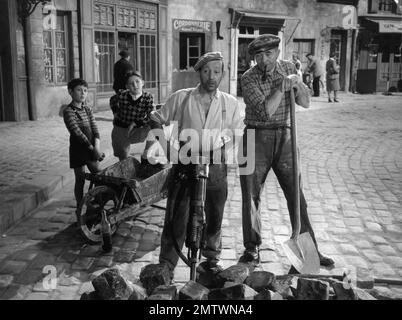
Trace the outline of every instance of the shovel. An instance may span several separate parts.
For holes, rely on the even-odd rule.
[[[295,99],[293,87],[290,91],[291,111],[290,109],[291,125],[292,152],[294,183],[295,192],[294,193],[294,201],[295,219],[294,228],[290,239],[283,244],[284,251],[294,268],[302,274],[318,274],[320,270],[320,261],[316,247],[309,233],[307,232],[300,234],[301,225],[300,218],[300,196],[299,173],[298,163],[297,142],[296,120],[295,115]]]

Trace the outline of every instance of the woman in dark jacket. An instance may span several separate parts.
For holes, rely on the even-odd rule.
[[[326,82],[328,97],[328,102],[332,102],[331,95],[330,96],[331,91],[334,91],[334,102],[340,102],[337,98],[337,91],[340,90],[339,77],[339,64],[338,66],[335,59],[335,55],[331,52],[329,59],[326,63]]]

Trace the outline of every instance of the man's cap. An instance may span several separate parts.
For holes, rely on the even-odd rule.
[[[121,50],[119,53],[119,55],[123,58],[127,58],[129,56],[129,52],[126,50]]]
[[[306,57],[310,56],[314,56],[313,55],[312,53],[308,53],[307,55],[306,53]]]
[[[278,47],[280,42],[280,38],[278,36],[271,34],[264,34],[259,36],[251,42],[248,46],[248,50],[250,55],[254,55],[258,53],[263,52],[270,49]]]
[[[208,63],[208,62],[217,60],[222,61],[223,61],[223,57],[221,53],[222,52],[208,52],[206,53],[200,57],[194,67],[195,72],[196,71],[199,71],[202,67]]]

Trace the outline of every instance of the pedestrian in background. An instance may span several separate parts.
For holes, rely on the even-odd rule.
[[[114,65],[114,79],[113,88],[116,93],[120,90],[125,90],[126,88],[126,74],[130,71],[134,71],[134,69],[133,65],[129,62],[130,58],[130,56],[127,50],[122,50],[119,54],[121,57],[121,59],[117,61]]]
[[[340,68],[335,59],[335,55],[334,53],[330,53],[328,61],[326,63],[326,81],[328,97],[328,102],[332,102],[331,96],[330,94],[332,90],[334,93],[334,102],[340,102],[337,98],[337,91],[340,90],[339,77],[339,70]]]
[[[240,175],[240,179],[242,194],[242,216],[243,238],[245,250],[239,261],[240,262],[260,263],[259,248],[262,242],[261,203],[261,197],[266,178],[272,167],[287,200],[288,209],[292,226],[294,225],[295,215],[294,192],[295,194],[290,121],[290,90],[296,89],[295,97],[296,103],[305,108],[309,107],[310,101],[309,90],[296,75],[296,69],[293,63],[278,59],[280,38],[271,34],[265,34],[259,36],[249,44],[249,54],[255,58],[257,65],[243,74],[241,81],[244,100],[246,106],[245,129],[243,139],[243,150],[248,150],[247,130],[255,130],[255,169],[254,173]],[[307,210],[307,204],[301,187],[302,183],[300,178],[300,203],[301,233],[309,232],[316,246],[322,266],[330,266],[334,264],[333,260],[319,252],[313,229],[310,223]],[[254,155],[247,155],[248,159]]]
[[[70,134],[69,158],[70,164],[70,168],[74,169],[75,181],[74,193],[78,209],[78,207],[82,200],[85,181],[85,167],[86,165],[92,174],[100,171],[99,163],[104,157],[100,150],[100,135],[91,109],[86,103],[88,84],[84,79],[72,79],[68,84],[68,91],[72,99],[71,103],[63,110],[63,116],[65,124]]]
[[[297,53],[293,53],[292,56],[292,61],[295,66],[297,71],[297,75],[299,76],[302,81],[303,79],[303,74],[301,61],[300,61]]]
[[[313,97],[319,97],[320,95],[320,80],[324,73],[324,70],[322,66],[320,61],[310,53],[306,55],[306,56],[309,61],[309,63],[307,67],[307,72],[312,73],[313,79],[313,85],[312,83],[314,93]]]

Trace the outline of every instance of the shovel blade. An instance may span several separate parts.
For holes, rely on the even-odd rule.
[[[284,251],[291,263],[299,273],[303,274],[318,274],[320,270],[320,263],[318,253],[310,234],[307,232],[299,235],[297,242],[293,239],[290,239],[283,244]],[[300,249],[302,252],[301,254]]]

